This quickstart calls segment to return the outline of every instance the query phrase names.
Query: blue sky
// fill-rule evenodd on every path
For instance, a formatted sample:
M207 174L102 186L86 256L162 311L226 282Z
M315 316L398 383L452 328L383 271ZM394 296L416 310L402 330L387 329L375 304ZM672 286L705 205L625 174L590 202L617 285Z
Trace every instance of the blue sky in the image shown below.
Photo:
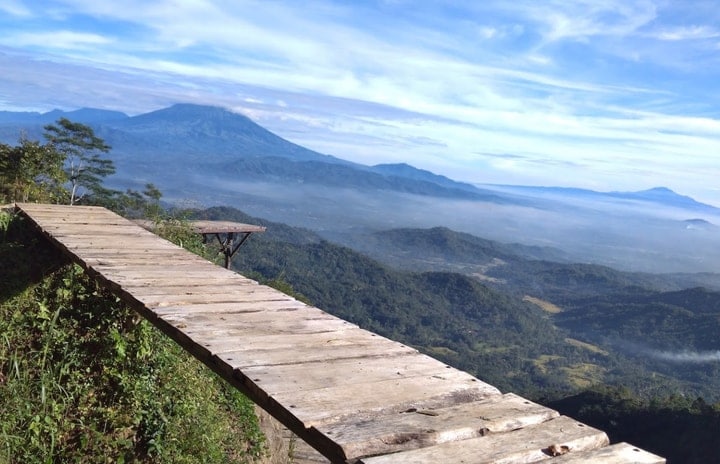
M603 190L638 190L663 185L720 207L720 10L714 0L466 0L431 1L157 0L3 0L0 4L0 110L42 110L96 107L136 114L183 102L218 105L247 115L274 132L310 148L362 163L405 162L468 182L571 186Z

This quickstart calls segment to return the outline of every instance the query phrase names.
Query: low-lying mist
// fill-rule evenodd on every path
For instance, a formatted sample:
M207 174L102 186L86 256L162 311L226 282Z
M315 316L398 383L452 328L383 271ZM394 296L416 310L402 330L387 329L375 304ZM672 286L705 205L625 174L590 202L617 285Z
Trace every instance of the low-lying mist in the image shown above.
M252 215L314 230L329 239L347 231L374 231L405 227L425 228L439 226L502 242L554 247L565 252L575 261L602 264L624 270L659 273L675 273L720 272L720 226L720 217L642 201L615 199L539 198L515 196L523 201L499 203L438 198L389 191L344 189L299 183L233 181L223 177L209 178L205 175L178 180L167 175L153 182L165 193L165 199L172 202L202 206L225 205L235 207ZM145 180L136 179L132 188L141 188ZM115 179L116 183L126 186L127 180Z
M692 364L715 363L720 362L720 350L715 350L671 349L662 349L652 348L642 344L634 342L622 341L617 341L611 345L614 345L622 351L635 356L652 359L657 361L682 364Z

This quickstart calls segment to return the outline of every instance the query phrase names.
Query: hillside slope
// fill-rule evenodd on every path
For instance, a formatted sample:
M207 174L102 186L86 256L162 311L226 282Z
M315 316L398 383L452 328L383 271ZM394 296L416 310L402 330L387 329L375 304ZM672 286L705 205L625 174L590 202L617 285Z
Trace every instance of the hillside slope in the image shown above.
M263 279L285 281L320 307L371 330L418 347L503 389L534 397L549 390L569 392L579 387L600 383L625 385L644 395L671 389L713 398L720 383L720 376L709 376L705 385L698 383L696 377L674 376L671 370L651 368L645 359L634 357L612 344L598 344L578 329L561 329L566 313L550 314L528 297L541 295L536 288L508 287L504 284L482 282L475 277L452 272L411 272L395 270L348 248L307 236L307 231L300 230L295 234L286 226L263 221L270 232L277 227L282 233L253 236L232 263L236 269ZM597 294L612 290L626 289L627 293L662 294L649 288L637 290L636 282L623 278L623 274L607 268L588 266L583 270L583 279L567 287L563 294L570 297L575 290L578 299L587 297L590 288ZM256 222L253 218L229 208L212 208L199 213L202 218ZM578 270L573 264L552 263L557 269L551 288L562 288ZM516 257L517 263L536 263ZM506 250L503 256L509 261L513 256ZM594 288L597 282L605 282L605 287Z

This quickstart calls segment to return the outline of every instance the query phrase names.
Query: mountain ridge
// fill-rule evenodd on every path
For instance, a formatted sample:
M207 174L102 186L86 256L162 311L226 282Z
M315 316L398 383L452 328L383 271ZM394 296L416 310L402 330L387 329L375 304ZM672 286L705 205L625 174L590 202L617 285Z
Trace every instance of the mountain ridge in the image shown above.
M379 231L401 227L424 228L442 226L495 240L559 249L577 260L648 272L661 267L670 272L716 272L720 267L720 238L709 225L682 221L695 217L720 224L720 210L662 188L636 192L604 193L578 189L470 185L401 162L368 166L309 150L268 131L245 116L217 107L188 104L180 104L131 117L122 113L87 108L70 112L29 113L15 114L17 123L8 123L13 113L0 114L0 141L15 145L23 130L29 139L43 140L43 126L47 119L62 116L84 120L113 148L107 156L114 161L117 172L105 180L108 188L141 190L151 182L163 192L165 201L172 204L239 205L254 215L318 231L327 238L353 230Z
M123 113L85 108L68 112L56 110L46 113L23 113L3 112L0 116L0 139L12 144L19 133L8 135L8 129L13 123L30 135L37 136L42 130L41 126L62 117L73 118L92 127L113 148L111 153L119 167L131 171L137 164L144 175L156 168L153 162L176 163L181 154L184 167L208 171L219 168L214 174L231 171L248 176L252 171L239 172L231 166L233 162L263 159L264 167L250 180L258 180L265 176L274 176L279 179L323 184L323 176L317 176L318 164L306 166L300 163L325 163L325 179L337 186L342 180L327 175L340 171L346 178L350 169L354 177L365 179L355 183L357 187L365 184L385 189L431 196L501 200L498 195L406 164L369 166L356 163L330 155L318 153L289 141L265 129L246 116L220 107L180 103L169 107L130 117ZM173 169L166 168L157 172L167 179L182 166L174 165ZM294 162L294 176L289 176L287 163L288 159Z
M700 202L689 196L680 194L665 186L659 186L647 189L634 191L598 191L584 188L551 186L533 186L498 184L488 184L487 187L494 187L510 191L541 194L559 194L568 197L579 197L599 199L610 198L650 202L670 206L675 206L693 210L715 213L720 213L720 207Z
M82 108L70 111L55 109L44 113L0 111L0 140L10 143L15 143L21 131L8 132L9 126L15 126L33 136L40 135L43 125L54 122L61 117L92 126L111 145L121 164L135 158L144 160L148 155L170 161L179 154L188 155L193 161L208 161L197 153L212 154L215 158L219 156L240 158L269 157L289 158L298 161L310 161L336 164L384 176L390 181L401 179L438 185L441 189L435 190L445 197L455 195L459 198L472 198L489 201L499 201L501 196L491 188L509 189L516 192L533 193L557 193L645 201L716 213L720 212L720 208L700 202L661 186L645 190L625 192L617 191L603 192L580 188L528 186L489 184L483 187L459 181L404 163L385 163L369 166L353 162L331 155L319 153L287 140L262 127L245 115L217 106L178 103L171 106L132 116L119 111L91 108ZM405 187L398 190L433 195L433 189ZM503 203L523 204L516 199L502 198ZM270 169L270 174L283 168L279 166Z

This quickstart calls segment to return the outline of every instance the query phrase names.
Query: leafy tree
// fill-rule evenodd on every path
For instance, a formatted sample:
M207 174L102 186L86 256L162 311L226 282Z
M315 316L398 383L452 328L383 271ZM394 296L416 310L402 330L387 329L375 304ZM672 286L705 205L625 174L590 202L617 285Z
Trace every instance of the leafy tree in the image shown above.
M53 147L65 157L65 172L71 187L69 203L73 205L82 199L87 192L102 197L112 195L113 191L103 188L101 184L103 178L115 172L115 168L112 160L101 158L100 154L109 152L111 147L105 143L103 139L96 136L92 128L80 123L75 123L63 117L58 120L56 124L46 125L44 136Z
M156 220L163 218L165 212L160 204L160 199L163 193L153 184L148 182L142 192L128 188L125 192L107 190L111 193L107 195L94 195L90 200L94 205L103 206L125 217L134 219L139 218L144 218Z
M23 202L34 201L57 202L65 199L66 193L63 187L67 177L63 169L64 155L56 150L52 146L29 140L22 135L18 146L11 146L4 144L0 144L0 202L13 201Z

